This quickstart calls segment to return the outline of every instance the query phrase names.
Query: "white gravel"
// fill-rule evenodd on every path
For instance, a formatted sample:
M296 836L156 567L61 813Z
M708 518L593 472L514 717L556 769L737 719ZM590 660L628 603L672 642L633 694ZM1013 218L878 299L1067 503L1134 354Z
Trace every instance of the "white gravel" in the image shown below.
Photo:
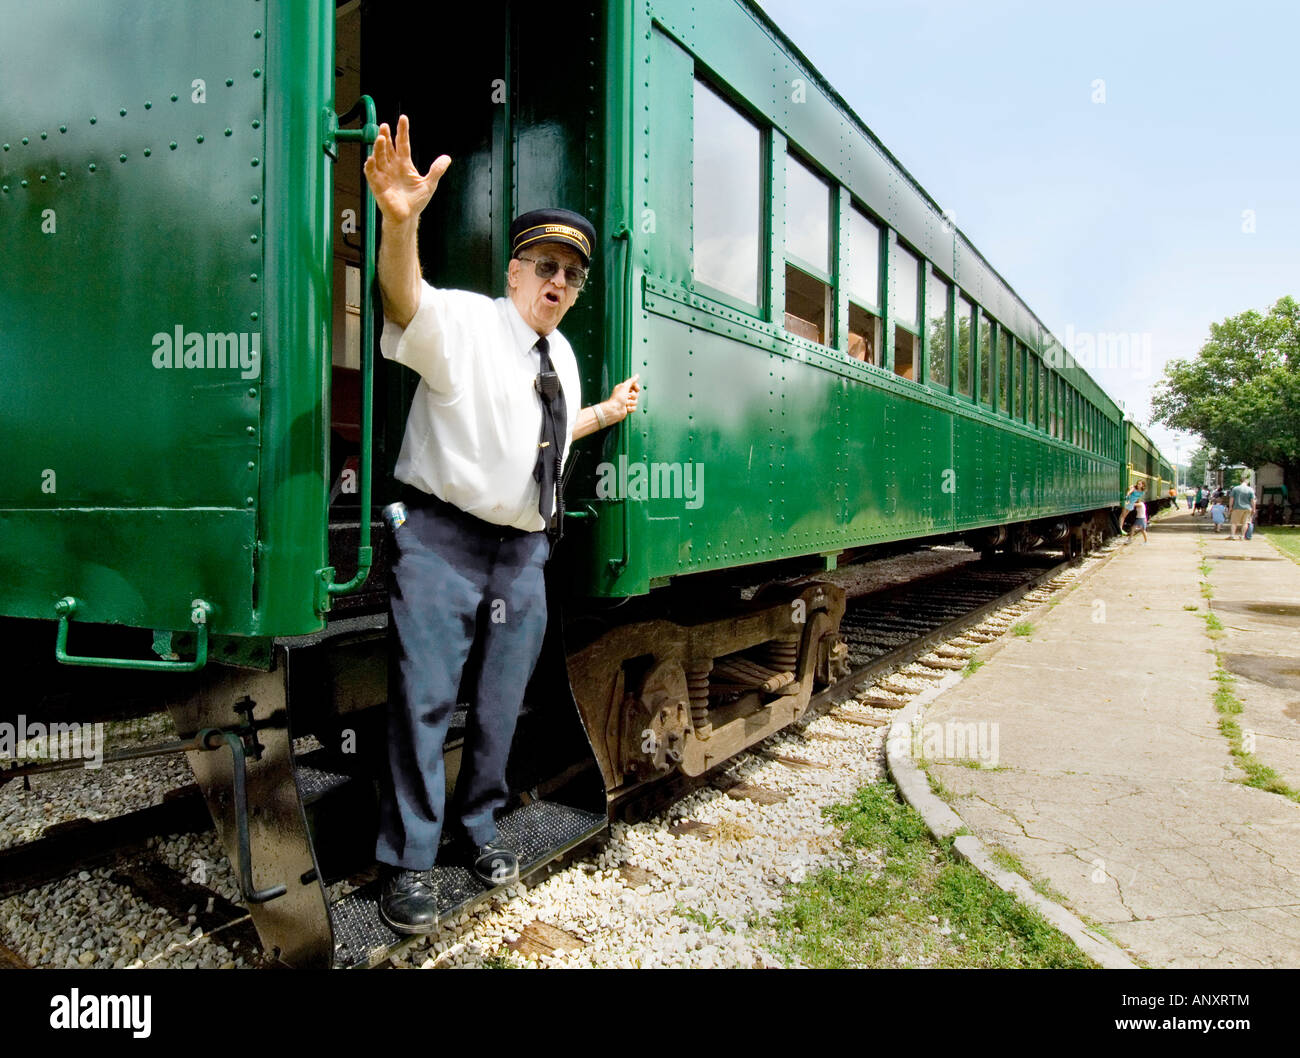
M411 947L394 961L402 968L485 965L601 967L746 967L779 965L768 920L782 904L784 888L824 866L872 868L860 851L843 850L821 807L848 800L861 785L881 779L886 727L871 728L822 717L809 724L809 733L835 733L836 739L803 738L787 731L753 749L830 765L830 769L791 767L750 751L733 762L728 773L734 779L786 793L789 799L773 806L735 799L712 787L695 792L650 822L614 825L608 846L594 859L571 865L535 887L515 886ZM193 924L146 905L103 868L85 871L0 901L0 931L6 944L34 965L53 967L243 967L259 961L221 933L204 936ZM31 792L15 782L0 790L0 846L30 840L51 823L81 817L97 820L160 801L163 793L192 780L185 760L178 756L90 772L80 770L33 779ZM151 852L174 869L238 904L238 887L215 833L154 839ZM547 922L579 938L581 948L525 959L505 946L533 921ZM990 635L1001 635L1024 613L1082 575L1092 562L1063 574L979 627ZM712 834L671 834L669 827L685 818L713 825ZM651 880L633 890L618 874L624 864L651 872ZM850 700L840 707L857 714L889 719L894 713ZM924 691L933 681L896 672L885 679ZM947 647L972 649L979 645L957 637Z
M128 763L106 764L97 769L77 768L31 776L26 790L23 779L14 779L0 787L0 849L36 840L48 826L77 819L102 820L162 803L164 793L193 782L193 774L183 753L163 757L142 759ZM106 749L119 748L123 743L110 741ZM159 740L171 737L165 732Z

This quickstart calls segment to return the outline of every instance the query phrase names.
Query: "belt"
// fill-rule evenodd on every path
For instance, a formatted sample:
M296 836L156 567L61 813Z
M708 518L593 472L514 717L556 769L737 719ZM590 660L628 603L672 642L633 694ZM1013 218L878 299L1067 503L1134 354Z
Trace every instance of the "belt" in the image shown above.
M399 498L408 508L428 510L445 519L452 521L481 536L502 540L513 539L529 535L532 531L520 529L516 527L487 522L438 497L412 486L403 484L401 488Z

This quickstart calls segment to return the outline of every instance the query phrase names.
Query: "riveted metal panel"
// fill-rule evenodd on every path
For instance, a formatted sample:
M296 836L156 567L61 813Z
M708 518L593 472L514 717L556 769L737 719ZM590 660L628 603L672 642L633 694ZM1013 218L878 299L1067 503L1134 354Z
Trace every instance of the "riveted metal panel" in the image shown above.
M109 6L54 0L26 10L0 42L0 230L16 266L0 282L4 310L0 349L7 379L0 429L10 455L0 476L0 503L8 527L0 546L0 611L49 618L55 598L78 595L77 620L188 629L192 598L212 601L211 627L220 634L293 633L320 625L311 605L313 575L324 555L321 349L328 349L328 289L322 285L322 111L332 79L332 7L321 0L244 0L222 5L139 0Z
M0 354L7 383L0 401L0 437L8 454L0 474L0 502L8 531L0 536L0 611L24 616L52 618L54 600L80 590L78 620L138 623L177 629L189 628L190 600L201 593L215 603L212 625L217 632L246 631L253 621L252 572L263 421L264 288L249 277L263 273L263 228L265 9L251 0L230 8L145 0L110 6L53 0L10 15L0 46L0 230L11 264L0 283Z

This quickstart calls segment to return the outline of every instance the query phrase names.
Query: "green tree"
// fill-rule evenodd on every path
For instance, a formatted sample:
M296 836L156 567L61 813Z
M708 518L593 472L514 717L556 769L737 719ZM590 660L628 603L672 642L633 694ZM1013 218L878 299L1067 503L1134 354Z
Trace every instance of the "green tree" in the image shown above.
M1152 398L1153 418L1173 428L1195 431L1223 462L1255 467L1268 461L1283 467L1289 488L1296 489L1300 472L1300 303L1290 296L1281 298L1263 315L1252 309L1210 326L1210 337L1194 359L1169 362Z

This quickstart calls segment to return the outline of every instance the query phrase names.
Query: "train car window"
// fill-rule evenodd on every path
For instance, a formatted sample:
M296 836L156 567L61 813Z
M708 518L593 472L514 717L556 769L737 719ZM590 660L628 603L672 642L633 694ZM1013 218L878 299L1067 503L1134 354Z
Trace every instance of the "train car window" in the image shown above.
M1017 375L1015 366L1017 353L1014 337L1009 330L1002 328L1001 333L999 365L1006 365L1002 370L1003 382L1001 383L1003 396L1003 410L1010 416L1015 417L1015 388Z
M894 252L895 298L891 310L891 314L896 324L900 324L915 333L919 331L919 259L899 244Z
M972 345L974 337L973 330L974 323L973 304L963 296L957 298L957 344L956 351L957 371L957 388L961 394L968 397L972 396Z
M1027 351L1026 356L1026 420L1028 425L1036 427L1040 424L1039 413L1038 359L1032 354Z
M1046 412L1046 430L1049 436L1060 437L1059 424L1057 416L1059 409L1059 378L1052 373L1049 367L1044 364L1044 373L1047 384L1047 388L1045 404Z
M855 303L849 302L849 318L848 353L850 357L877 366L882 366L883 352L881 345L881 319Z
M881 229L855 208L849 211L848 226L849 245L847 286L851 299L878 315L882 300L880 294L880 263Z
M917 380L919 323L920 263L918 257L899 244L891 252L895 296L890 308L894 324L894 358L893 369L896 374L908 379Z
M822 344L830 344L834 305L831 282L830 187L793 156L787 156L786 181L786 254L794 263L786 262L786 283L785 325L788 332Z
M937 271L931 270L927 292L928 352L926 380L941 388L950 388L950 364L951 354L950 331L950 286Z
M1048 378L1046 369L1041 360L1036 358L1035 362L1038 384L1037 425L1043 431L1047 431L1047 396Z
M696 79L694 97L693 176L693 272L695 281L709 286L757 308L760 304L761 162L761 137L760 130L701 81Z
M828 321L832 318L833 308L830 286L787 263L785 271L785 284L786 296L784 324L788 332L816 343L827 344L829 340Z
M854 207L848 213L848 261L846 287L850 295L848 349L849 356L878 366L882 365L881 323L879 308L882 303L880 281L881 228Z
M978 351L979 363L979 398L982 403L996 411L999 402L997 395L994 391L997 377L995 365L995 329L989 317L981 311L980 319Z
M1023 417L1023 369L1021 348L1010 332L1006 332L1004 344L1006 361L1008 365L1008 411L1013 418L1019 419Z
M830 259L830 186L792 155L788 155L786 173L786 255L795 258L828 276L831 272Z
M895 341L894 372L905 378L915 380L916 374L916 336L899 325L895 327Z

